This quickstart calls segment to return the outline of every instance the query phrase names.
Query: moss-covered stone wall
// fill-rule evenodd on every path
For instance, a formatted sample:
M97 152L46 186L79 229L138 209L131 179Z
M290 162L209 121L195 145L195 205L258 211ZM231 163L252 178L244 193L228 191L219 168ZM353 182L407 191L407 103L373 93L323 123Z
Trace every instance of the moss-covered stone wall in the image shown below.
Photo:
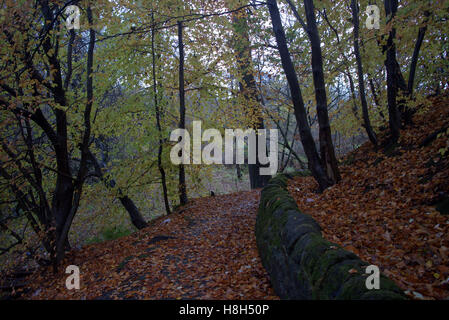
M256 235L258 250L264 266L269 274L275 291L281 299L354 299L358 300L373 299L406 299L402 291L389 279L383 275L380 276L380 289L366 289L366 280L369 275L365 273L368 263L364 262L354 254L343 249L338 245L323 239L320 227L312 217L300 212L294 200L287 190L287 180L293 176L282 174L274 177L262 191L256 225Z

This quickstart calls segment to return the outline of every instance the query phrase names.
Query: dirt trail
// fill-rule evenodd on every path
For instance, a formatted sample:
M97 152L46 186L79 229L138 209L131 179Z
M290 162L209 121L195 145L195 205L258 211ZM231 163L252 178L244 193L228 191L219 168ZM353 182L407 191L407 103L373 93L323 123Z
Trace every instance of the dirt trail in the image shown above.
M172 215L157 219L148 227L129 236L99 244L88 245L80 250L71 252L64 261L64 267L71 264L79 266L81 275L81 288L77 290L67 290L65 284L66 274L62 270L56 276L49 270L40 270L38 274L33 275L31 291L23 298L42 299L223 299L277 299L272 289L266 272L262 266L257 251L254 230L260 190L195 199Z

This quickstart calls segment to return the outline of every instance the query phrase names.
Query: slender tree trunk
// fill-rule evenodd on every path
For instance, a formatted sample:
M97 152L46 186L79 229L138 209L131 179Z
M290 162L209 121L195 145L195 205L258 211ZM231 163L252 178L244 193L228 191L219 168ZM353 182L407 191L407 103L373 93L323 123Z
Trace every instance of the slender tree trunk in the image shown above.
M162 130L160 120L161 115L161 111L158 104L158 95L157 86L156 69L155 46L155 30L156 29L152 28L151 35L152 61L153 92L154 102L156 113L156 124L159 135L158 160L158 168L160 172L161 176L161 181L163 192L163 198L167 215L171 213L169 204L167 187L166 182L166 176L165 171L162 164L163 140L162 139ZM154 14L152 11L152 20L154 24Z
M373 96L374 104L375 102L376 107L380 107L380 103L377 94L376 89L374 85L373 79L372 79L370 74L368 74L368 80L372 96Z
M316 22L313 0L304 0L307 23L307 28L312 50L311 49L312 61L313 79L315 90L315 94L317 106L317 113L319 125L320 147L321 159L326 166L328 177L334 182L338 182L341 178L338 167L338 163L335 154L327 107L327 98L325 85L321 47L321 43Z
M183 28L182 21L178 21L178 36L179 58L179 87L180 113L179 128L185 129L185 115L186 111L185 104L184 76L184 53L183 32ZM179 196L181 205L185 205L188 201L186 189L185 168L182 162L179 166Z
M307 116L299 84L287 45L285 34L282 24L278 7L276 0L268 0L267 4L270 14L272 24L282 64L290 89L296 119L299 129L301 139L308 161L310 170L317 181L321 192L332 184L327 177L326 172L321 163L311 131L307 120Z
M397 72L396 49L395 44L394 44L396 32L395 28L391 28L388 37L386 48L386 58L385 63L387 74L387 95L389 118L389 124L391 135L391 143L394 143L398 140L400 135L401 119L397 104L397 100L399 81ZM384 0L384 4L387 18L390 24L397 11L398 4L398 0Z
M292 153L293 155L297 160L302 170L306 168L306 166L294 150L294 148L296 140L294 138L293 140L290 146L288 147L289 151L284 167L284 170L287 166L290 161ZM293 137L295 137L296 133L298 129L298 124L297 126L296 124L295 129L293 132Z
M236 172L238 180L241 180L242 178L242 173L241 168L239 164L234 165L236 166Z
M346 74L350 85L350 87L351 95L353 103L353 107L352 109L354 116L358 122L359 120L358 109L354 83L352 76L349 71L349 67Z
M131 219L132 224L138 229L140 229L144 228L148 226L147 222L145 221L140 212L132 200L126 195L124 195L119 197L119 199L121 203L128 213Z
M74 196L75 190L69 158L68 141L67 118L65 110L54 107L56 122L56 136L50 127L46 129L46 133L50 135L53 146L55 150L57 170L58 172L52 202L52 214L55 224L55 232L49 231L54 237L54 251L51 253L54 271L57 271L58 262L63 254L57 252L61 242L68 244L66 233L67 226L67 222L71 221L71 217L74 213L73 206L76 201ZM42 47L49 60L51 74L49 77L52 83L51 91L54 102L62 106L67 106L66 96L62 79L61 67L53 44L48 33L42 41ZM44 28L49 32L53 29L52 23L54 16L48 2L43 1L39 1L42 14L45 20L45 24ZM30 58L26 58L29 67L31 67L32 74L34 77L33 66L33 62Z
M430 14L427 10L425 13L425 24L424 26L419 28L417 39L415 45L413 54L411 62L409 75L407 89L408 93L410 97L413 97L414 83L417 65L420 51L425 35L427 28L427 23L428 17Z
M358 77L359 87L359 93L361 101L364 124L363 125L371 142L375 146L377 146L377 138L375 133L371 125L368 111L368 107L366 99L364 78L362 62L360 53L359 42L359 9L358 5L357 0L351 0L352 16L353 23L354 29L353 28L354 41L354 52L356 57Z
M286 146L284 145L282 149L282 153L280 162L281 166L281 171L283 171L283 165L285 156ZM290 122L290 113L288 112L287 117L286 130L285 130L287 135L288 133ZM278 112L280 115L280 107L278 107ZM283 142L289 142L284 139L285 141ZM279 124L279 129L281 129L280 126Z
M93 103L93 65L95 42L96 34L93 28L93 20L91 7L89 5L86 10L90 27L89 30L89 43L87 53L86 82L86 104L84 112L84 130L81 145L80 143L81 158L76 180L74 184L74 189L73 200L68 214L60 230L56 244L55 270L64 257L64 251L68 244L68 234L75 215L78 209L82 194L83 185L87 175L88 170L89 148L91 133L91 114Z
M142 229L148 225L138 209L132 200L127 195L123 195L122 190L118 188L119 197L118 197L121 203L129 215L132 223L137 229ZM89 149L89 160L92 164L95 170L95 174L105 185L108 188L115 185L115 181L113 180L107 181L104 177L101 167L98 161Z

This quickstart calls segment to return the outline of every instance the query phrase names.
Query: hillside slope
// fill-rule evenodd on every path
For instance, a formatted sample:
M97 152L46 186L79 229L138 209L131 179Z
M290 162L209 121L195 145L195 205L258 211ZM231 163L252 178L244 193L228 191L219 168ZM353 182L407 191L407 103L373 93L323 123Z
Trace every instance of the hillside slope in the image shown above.
M436 134L443 129L447 130L449 123L449 98L440 98L431 101L424 112L414 116L412 125L401 132L401 138L397 147L386 151L382 150L376 152L371 144L367 143L346 157L346 165L341 165L342 181L321 194L315 192L318 186L312 177L297 177L289 184L289 190L295 199L300 210L313 216L323 228L323 236L329 240L339 244L368 262L379 266L384 273L396 282L411 298L424 299L449 299L449 219L447 205L449 193L449 161L447 155L443 156L439 150L446 147L448 137Z

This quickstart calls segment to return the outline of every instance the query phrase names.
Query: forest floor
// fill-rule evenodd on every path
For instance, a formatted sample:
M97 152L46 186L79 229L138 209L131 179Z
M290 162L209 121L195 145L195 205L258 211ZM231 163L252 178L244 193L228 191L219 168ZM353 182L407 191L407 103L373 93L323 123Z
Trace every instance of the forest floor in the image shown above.
M194 199L176 212L153 221L150 226L126 237L86 246L81 249L71 251L67 256L59 273L54 274L51 269L41 269L29 278L30 287L27 294L21 297L27 299L278 299L271 287L268 276L260 261L257 250L254 233L256 214L259 201L259 190ZM80 290L66 290L65 283L67 276L64 272L67 265L77 265L80 270Z
M414 115L413 124L402 131L399 143L395 148L375 150L368 142L346 156L341 165L342 181L320 194L316 193L317 185L312 177L298 177L290 182L289 189L302 211L313 216L323 228L323 236L360 256L363 260L379 266L382 272L395 281L412 299L449 299L449 217L436 210L436 205L443 200L448 201L449 189L449 159L439 151L446 146L447 137L434 134L440 129L449 127L449 99L432 100L426 111ZM30 289L21 298L45 299L278 299L270 285L269 278L260 261L255 241L254 230L260 190L254 190L194 199L174 213L154 220L149 227L122 238L90 245L71 251L64 261L64 266L56 275L49 269L40 269L29 278ZM66 290L64 268L71 264L80 267L81 290Z
M381 271L397 283L413 299L449 299L449 218L447 212L449 189L449 160L447 154L443 157L439 151L446 146L448 136L438 137L434 132L449 126L449 99L434 99L426 112L413 115L413 125L402 131L399 144L395 149L375 151L370 143L365 144L345 157L346 165L340 166L342 181L321 194L315 193L318 186L312 177L298 177L289 183L289 190L295 199L300 210L313 216L319 223L323 230L323 236L330 241L340 244L346 249L353 252L366 261L380 267ZM440 203L446 198L446 216L436 210L436 204Z

